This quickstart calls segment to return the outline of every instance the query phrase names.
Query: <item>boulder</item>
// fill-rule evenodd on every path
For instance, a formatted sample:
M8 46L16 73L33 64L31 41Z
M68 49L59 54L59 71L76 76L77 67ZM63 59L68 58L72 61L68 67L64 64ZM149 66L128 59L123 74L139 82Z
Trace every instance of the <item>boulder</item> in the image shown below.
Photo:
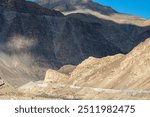
M61 83L66 80L69 79L69 76L59 72L55 70L49 69L46 73L45 80L43 81L47 82L56 83Z

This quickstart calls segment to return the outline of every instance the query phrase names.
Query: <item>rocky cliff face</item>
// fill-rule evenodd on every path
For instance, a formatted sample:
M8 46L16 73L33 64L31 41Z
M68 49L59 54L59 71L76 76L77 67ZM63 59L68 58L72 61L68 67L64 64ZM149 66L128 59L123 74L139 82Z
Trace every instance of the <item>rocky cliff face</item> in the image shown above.
M16 69L28 75L26 76L35 76L33 77L44 78L45 70L49 68L57 69L62 66L68 64L78 65L82 61L90 56L97 57L104 57L109 55L113 55L119 53L128 53L132 48L145 39L150 36L150 27L148 26L143 27L131 24L121 24L108 20L100 18L90 15L78 13L65 16L58 11L50 10L42 7L32 2L27 2L23 0L20 1L16 0L2 1L0 3L0 57L3 62L7 66L11 69ZM0 74L5 74L2 70ZM18 72L21 78L20 73Z

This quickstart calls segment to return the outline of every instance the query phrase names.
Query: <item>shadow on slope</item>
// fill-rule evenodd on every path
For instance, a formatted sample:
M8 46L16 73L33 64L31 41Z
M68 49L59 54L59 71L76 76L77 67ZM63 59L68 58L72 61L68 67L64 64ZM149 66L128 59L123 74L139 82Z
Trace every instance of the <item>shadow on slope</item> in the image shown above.
M63 17L42 16L30 14L18 13L14 15L13 12L8 12L13 16L10 24L7 19L11 17L6 16L6 12L2 12L0 16L0 20L1 26L0 39L1 51L10 55L14 55L18 56L20 53L21 57L23 54L28 55L34 58L33 61L37 64L43 67L50 67L56 69L64 65L69 64L77 65L82 61L90 56L97 57L103 57L116 54L121 53L125 54L132 50L136 45L143 41L150 36L150 26L144 27L140 27L135 25L127 24L118 24L114 22L106 20L100 19L90 15L80 14L73 14Z

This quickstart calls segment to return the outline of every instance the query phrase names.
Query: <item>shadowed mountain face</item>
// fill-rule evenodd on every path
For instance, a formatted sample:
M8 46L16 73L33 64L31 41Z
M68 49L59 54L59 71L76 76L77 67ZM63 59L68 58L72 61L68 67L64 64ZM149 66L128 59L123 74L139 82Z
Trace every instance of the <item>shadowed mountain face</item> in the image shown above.
M102 57L119 53L127 53L140 42L143 41L150 36L150 26L142 27L131 24L122 24L116 23L112 21L96 17L91 15L83 14L78 13L65 16L61 13L53 10L49 10L38 5L32 2L27 2L23 0L18 2L18 0L13 0L9 1L1 0L0 3L0 58L4 64L14 70L14 69L18 70L19 69L18 73L20 77L20 72L25 72L27 77L31 76L43 78L46 69L50 67L50 68L57 69L62 66L68 64L72 64L77 65L82 61L90 56L97 57ZM21 76L24 76L23 73Z
M2 10L10 10L18 12L27 13L31 13L39 15L49 15L53 16L51 15L57 16L55 15L59 16L63 16L61 13L56 11L52 10L51 11L36 4L32 2L27 2L24 0L0 0L0 6Z

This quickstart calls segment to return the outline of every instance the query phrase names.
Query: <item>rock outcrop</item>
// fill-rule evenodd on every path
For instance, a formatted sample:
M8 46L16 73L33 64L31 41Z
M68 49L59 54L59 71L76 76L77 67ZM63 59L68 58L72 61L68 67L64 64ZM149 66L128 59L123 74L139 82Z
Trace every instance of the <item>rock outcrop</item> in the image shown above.
M139 45L132 51L129 54L125 55L118 55L107 57L101 59L95 58L90 58L84 61L79 65L76 68L71 74L71 78L75 80L73 84L77 86L88 87L97 87L107 89L123 89L146 90L150 90L150 66L150 56L149 51L150 45L150 41L148 38L147 40Z
M0 77L0 95L6 95L10 93L14 93L15 92L14 88Z
M44 82L45 80L45 82L56 83L63 83L63 81L65 81L69 79L69 76L54 70L49 69L46 73L45 78Z
M65 74L70 75L72 72L76 67L77 66L71 65L65 65L58 70L58 71Z

